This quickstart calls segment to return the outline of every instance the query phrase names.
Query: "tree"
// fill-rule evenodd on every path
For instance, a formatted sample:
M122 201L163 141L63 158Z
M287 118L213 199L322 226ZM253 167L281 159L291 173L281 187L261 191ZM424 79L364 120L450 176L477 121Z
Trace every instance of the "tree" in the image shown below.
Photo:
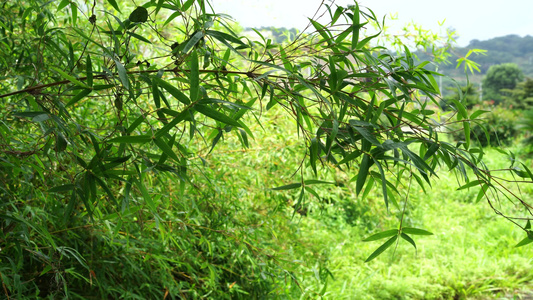
M473 83L469 83L465 86L452 88L451 86L447 89L451 91L451 95L444 97L442 105L445 110L452 99L459 99L464 98L465 107L470 110L477 104L480 104L480 99L479 94L477 89Z
M238 207L219 199L224 179L212 177L206 159L227 136L237 137L245 149L254 134L250 128L260 111L275 109L292 117L306 145L298 178L272 190L296 190L300 204L313 190L314 185L331 183L320 179L325 169L332 167L356 174L355 191L358 196L370 182L376 182L383 194L384 205L399 214L399 226L370 236L365 241L388 240L366 259L370 261L401 239L415 247L413 236L431 234L424 229L414 228L404 218L410 194L400 186L413 184L429 185L440 169L456 171L464 188L479 187L478 198L486 197L489 204L505 196L513 203L510 210L500 203L496 211L530 234L530 227L522 222L529 218L528 204L503 186L481 159L484 150L470 147L470 125L483 111L468 113L463 102L454 98L453 122L461 123L466 141L456 146L441 139L433 115L439 92L435 77L440 74L424 69L425 63L416 65L408 47L394 56L372 43L380 34L365 35L365 26L381 24L371 10L360 10L358 5L328 9L332 21L309 20L314 32L300 34L288 45L274 45L265 39L240 36L226 16L212 12L206 0L169 1L151 0L139 6L114 0L98 1L82 5L75 1L30 0L5 2L0 7L1 144L1 237L0 268L5 297L53 297L141 298L147 295L160 298L262 298L284 287L290 299L303 293L295 275L273 249L258 248L251 226L233 213ZM533 178L527 167L513 165L508 169L530 182ZM519 211L512 200L518 198L524 206ZM519 245L532 242L527 236Z
M524 81L518 83L514 89L504 89L500 90L504 93L504 104L508 107L515 109L524 109L526 110L532 107L533 103L533 79L528 78Z
M518 82L522 81L524 76L520 68L516 64L510 63L504 63L506 64L495 65L490 67L485 76L483 80L484 99L496 101L498 103L502 101L504 93L505 92L501 91L505 89L510 90L515 88Z

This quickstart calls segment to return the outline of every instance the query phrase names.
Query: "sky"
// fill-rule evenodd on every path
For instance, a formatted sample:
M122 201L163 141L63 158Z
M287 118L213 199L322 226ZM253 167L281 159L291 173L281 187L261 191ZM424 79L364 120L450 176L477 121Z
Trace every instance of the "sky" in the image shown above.
M445 1L423 0L359 0L359 6L371 8L378 17L396 15L397 19L385 22L387 26L391 26L391 30L395 31L412 21L434 31L439 32L439 22L444 22L444 28L454 28L459 36L457 42L459 46L467 46L471 39L485 40L496 37L511 34L516 34L521 36L533 35L533 0L484 0L449 0ZM210 0L217 13L228 13L244 27L253 27L270 26L303 29L308 25L307 17L312 17L323 0ZM340 5L354 4L353 0L338 0L333 3ZM331 0L324 0L325 3L331 4Z

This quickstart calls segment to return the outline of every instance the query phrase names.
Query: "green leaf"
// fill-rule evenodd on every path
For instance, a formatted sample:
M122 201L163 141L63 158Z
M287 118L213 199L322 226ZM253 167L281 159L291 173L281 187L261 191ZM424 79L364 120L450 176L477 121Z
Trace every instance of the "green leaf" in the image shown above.
M464 119L468 119L468 115L466 109L463 105L463 104L458 101L454 99L451 99L451 100L455 105L458 111L460 116Z
M83 89L69 101L70 102L66 104L66 107L69 107L75 104L87 96L92 92L92 89Z
M58 73L64 78L69 81L81 87L86 89L90 89L91 87L84 83L80 81L74 77L68 74L62 70L56 67L52 66L51 67L49 67Z
M369 169L371 166L373 162L368 154L365 154L362 159L356 183L356 193L358 196L363 187L367 177Z
M90 85L88 86L93 87L93 73L92 62L90 56L91 55L87 55L86 65L87 85Z
M184 12L185 12L191 7L195 0L187 0L183 5L181 8L181 11Z
M404 227L401 229L402 233L403 233L415 235L432 235L434 234L430 232L422 229L406 227Z
M352 29L352 38L351 49L353 50L357 49L357 46L359 38L360 23L359 8L358 4L356 1L352 22L353 20Z
M209 107L204 105L196 104L195 106L194 104L194 109L204 115L210 118L224 123L230 125L237 127L242 127L237 121L227 116L220 112Z
M425 161L427 160L437 152L440 147L441 146L437 143L432 143L431 145L425 154L423 160Z
M533 239L530 238L528 234L528 236L522 240L516 245L514 247L516 248L521 247L528 244L533 243Z
M470 147L470 139L471 141L470 134L470 125L469 121L465 121L464 123L463 121L463 127L465 138L465 143L466 149L469 149Z
M41 276L47 273L52 270L52 266L51 265L47 265L40 274L39 276Z
M198 100L199 98L199 81L200 83L199 74L199 70L198 55L195 50L195 52L191 53L190 70L190 100L194 102Z
M316 161L318 158L318 151L319 151L317 139L315 138L314 137L311 141L311 144L309 148L310 154L310 163L314 173L315 173L315 176L317 176L317 170Z
M70 0L62 0L58 6L57 9L57 11L59 11L67 6L70 2Z
M289 190L299 188L303 185L300 183L292 183L294 184L290 184L274 188L271 189L273 190Z
M125 68L120 61L116 60L114 60L119 76L119 78L124 87L128 90L129 90L129 80L126 69Z
M405 240L411 244L416 249L417 249L416 245L413 239L406 234L402 232L400 236Z
M478 203L485 195L488 190L489 185L487 184L483 184L483 185L478 193L478 195L477 195L475 203Z
M200 30L195 33L191 37L185 45L182 51L184 53L186 53L195 46L198 42L198 41L204 37L204 32Z
M116 1L114 0L107 0L107 2L113 6L116 10L120 12L119 6L118 6Z
M533 174L529 168L524 164L522 162L522 165L526 171L530 179L533 180Z
M350 120L350 125L363 136L364 139L377 146L381 146L381 144L371 132L366 127L356 126L357 122L357 120Z
M62 152L66 150L68 143L68 142L65 137L62 133L57 133L56 136L56 140L55 151L58 152Z
M476 180L472 181L458 188L457 190L460 190L467 189L474 186L478 186L482 183L484 183L484 181L480 180Z
M371 261L382 253L387 249L397 240L398 236L396 236L398 235L394 236L383 244L368 257L365 261L365 263Z
M224 43L227 41L238 44L243 46L247 46L241 40L233 36L226 33L213 30L206 30L205 32L206 34L215 38Z
M138 34L128 31L126 33L131 36L137 39L147 43L150 44L152 44L152 42L146 38L143 37Z
M362 240L364 242L374 241L377 240L389 237L396 235L398 235L398 230L396 229L392 229L390 230L389 230L377 233L370 236Z
M306 185L323 184L335 184L335 182L322 181L320 180L310 179L308 180L304 180L304 184Z
M135 143L139 144L143 144L152 140L154 138L150 135L140 135L136 136L123 136L114 138L107 141L107 142L112 143L118 143L135 144Z
M382 191L384 198L385 203L386 205L387 210L388 208L388 202L387 183L384 171L380 163L375 159L374 158L374 162L378 168L380 172L382 187Z
M180 161L179 157L175 154L171 147L164 141L163 142L162 138L156 138L155 137L154 142L163 152L165 154L176 161L176 162L180 162Z
M189 105L191 102L187 96L175 87L169 83L159 78L155 77L151 79L156 81L158 86L162 87L164 89L168 92L179 101L185 105Z
M47 191L49 192L59 192L70 191L74 190L76 186L73 184L64 184L66 185L57 186L52 188Z
M148 206L148 207L151 213L156 213L156 207L154 202L144 184L143 185L141 181L136 180L136 183L143 197L143 198Z
M327 42L329 45L331 42L332 38L329 34L329 32L326 27L323 26L317 22L312 19L309 18L309 20L313 26L322 37L326 43Z
M185 119L190 113L187 109L177 115L171 122L167 123L164 127L160 129L155 133L155 137L158 138L166 134L167 133L179 123Z
M477 118L479 116L486 113L488 113L491 111L480 110L476 110L478 111L473 112L470 117L471 120L473 120Z
M138 22L143 23L147 21L148 19L148 12L146 8L139 6L130 14L129 19L132 22Z

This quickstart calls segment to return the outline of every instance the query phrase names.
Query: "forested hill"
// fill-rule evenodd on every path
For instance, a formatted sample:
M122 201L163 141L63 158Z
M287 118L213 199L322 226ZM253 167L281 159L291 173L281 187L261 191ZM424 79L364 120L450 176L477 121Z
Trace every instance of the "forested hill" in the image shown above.
M477 40L472 40L467 47L461 48L455 48L453 57L460 57L465 55L471 49L480 49L487 50L486 55L475 55L468 57L480 65L479 68L482 74L486 73L490 66L497 64L508 63L515 63L522 69L526 77L533 77L533 36L529 36L521 37L517 35L508 35L483 41ZM447 65L441 64L439 67L440 72L450 76L459 75L464 73L462 68L456 69L455 59L451 58L452 63ZM419 59L424 60L431 59L423 53L417 52Z

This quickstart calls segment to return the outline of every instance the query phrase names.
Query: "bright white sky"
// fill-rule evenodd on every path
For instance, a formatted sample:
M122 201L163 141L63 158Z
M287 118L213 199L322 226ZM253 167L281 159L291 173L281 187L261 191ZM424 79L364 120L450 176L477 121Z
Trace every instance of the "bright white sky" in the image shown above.
M421 25L425 28L437 31L439 27L438 23L445 20L444 29L450 27L455 29L460 37L457 41L460 46L465 46L473 39L484 40L510 34L517 34L521 36L533 35L533 0L445 0L359 0L359 6L371 8L379 18L388 15L397 13L397 20L386 22L388 26L400 28L411 21ZM217 13L226 13L232 16L244 27L254 27L269 26L304 29L308 23L306 17L313 17L322 0L210 0ZM336 0L335 4L343 5L354 4L354 0ZM331 4L331 0L326 0L323 2Z

